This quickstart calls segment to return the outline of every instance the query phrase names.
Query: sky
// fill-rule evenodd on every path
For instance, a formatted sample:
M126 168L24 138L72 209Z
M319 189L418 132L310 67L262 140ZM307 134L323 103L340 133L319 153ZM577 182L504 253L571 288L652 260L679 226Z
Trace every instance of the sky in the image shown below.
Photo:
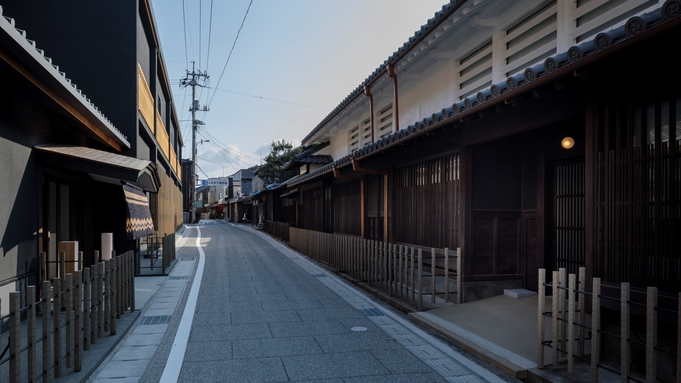
M191 158L191 87L180 87L180 81L194 65L197 71L205 71L211 77L196 92L201 107L207 106L211 111L197 113L196 118L206 123L197 130L197 172L200 178L228 176L240 169L259 164L268 153L272 140L287 140L296 145L372 72L439 10L447 0L251 0L152 0L152 6L184 141L182 158Z

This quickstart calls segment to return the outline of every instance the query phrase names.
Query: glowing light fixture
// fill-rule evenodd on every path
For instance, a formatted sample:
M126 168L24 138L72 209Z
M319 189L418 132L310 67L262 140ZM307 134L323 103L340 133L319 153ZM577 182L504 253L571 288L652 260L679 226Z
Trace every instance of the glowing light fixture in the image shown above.
M570 149L574 146L575 142L573 138L571 137L566 137L562 139L561 143L562 147L566 149Z

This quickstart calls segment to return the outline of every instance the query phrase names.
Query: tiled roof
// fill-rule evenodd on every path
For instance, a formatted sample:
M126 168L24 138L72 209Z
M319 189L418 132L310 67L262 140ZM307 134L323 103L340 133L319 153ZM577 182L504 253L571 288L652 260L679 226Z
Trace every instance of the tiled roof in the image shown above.
M59 66L53 63L51 58L45 56L45 52L41 49L37 47L36 42L27 38L27 32L16 27L14 19L4 15L0 5L0 31L5 32L0 41L3 45L8 41L4 37L9 37L10 41L12 40L19 46L18 50L25 55L27 54L46 72L56 80L72 95L74 99L79 101L89 112L95 118L110 131L113 139L127 148L131 147L126 136L114 126L111 122L71 80L65 76L67 74L59 70Z
M287 170L293 167L297 164L327 164L333 162L332 156L328 155L308 155L303 156L299 155L295 156L292 160L288 162L281 167L281 170Z
M677 22L681 21L681 0L667 0L661 7L645 14L629 18L625 24L617 28L597 34L594 39L572 46L565 52L559 53L549 57L543 62L527 68L523 71L485 89L476 94L434 113L429 117L408 126L360 149L332 163L298 178L290 187L303 183L308 180L333 171L333 167L340 168L351 162L352 157L364 157L402 142L409 140L427 130L452 122L501 100L510 92L523 91L541 83L544 78L553 78L572 70L571 66L582 63L592 57L598 58L597 53L611 50L629 39L633 38L650 29L660 26L673 20Z

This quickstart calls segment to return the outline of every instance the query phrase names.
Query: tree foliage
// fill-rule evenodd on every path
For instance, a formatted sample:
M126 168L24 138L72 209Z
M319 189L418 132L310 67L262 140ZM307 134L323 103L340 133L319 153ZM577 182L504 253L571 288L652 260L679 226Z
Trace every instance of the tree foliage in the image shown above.
M290 142L283 140L279 140L277 141L272 141L270 148L270 152L264 159L265 163L258 168L258 177L262 179L267 186L267 184L284 182L296 174L295 170L282 171L281 167L292 159L296 155L302 152L303 146L296 147Z

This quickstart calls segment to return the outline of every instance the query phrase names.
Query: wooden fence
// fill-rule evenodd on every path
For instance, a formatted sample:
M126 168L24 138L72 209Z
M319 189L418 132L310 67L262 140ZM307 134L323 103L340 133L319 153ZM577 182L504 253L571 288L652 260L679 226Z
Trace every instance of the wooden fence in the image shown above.
M629 282L622 282L620 288L621 295L619 299L602 295L600 278L594 278L592 282L592 293L585 291L586 284L584 267L579 269L579 275L572 274L568 275L564 267L552 273L552 283L545 283L546 277L544 269L539 269L538 330L538 351L537 364L539 369L544 368L545 348L549 348L553 365L556 366L567 359L567 373L574 372L575 360L589 363L591 367L591 382L599 382L599 368L621 375L622 381L657 382L658 356L663 353L676 360L676 381L681 383L681 293L679 293L679 306L677 310L671 310L658 306L658 287L648 287L646 291L646 303L637 303L631 299ZM658 317L659 313L676 318L678 327L675 352L671 352L658 346ZM620 308L620 334L611 334L601 328L601 309L603 300L617 301ZM607 364L601 363L601 341L606 336L620 340L620 361L619 370ZM631 374L632 345L645 350L645 377ZM636 339L631 330L632 309L644 311L645 319L645 339L641 340ZM546 311L546 287L551 287L552 299L550 311ZM586 300L591 298L591 319L589 323L586 313ZM545 333L545 318L551 319L551 331L548 337ZM590 340L584 336L590 333ZM591 347L585 347L588 340ZM590 348L590 356L585 355Z
M289 230L290 226L288 223L280 222L269 221L265 220L264 223L264 230L271 235L284 241L288 242L290 237L289 236Z
M8 382L48 382L53 378L61 378L65 368L80 371L82 367L83 353L107 333L111 335L116 335L116 322L126 310L135 311L134 288L134 253L130 251L106 261L97 263L91 267L63 275L63 279L57 278L42 282L42 298L36 302L37 296L36 286L27 286L26 306L22 307L21 292L11 292L9 296L10 302L10 311L6 316L0 316L0 320L9 319L9 337L6 348L0 351L0 367L9 363ZM35 321L38 313L41 317L41 323ZM22 326L22 316L27 318ZM0 381L5 381L5 377L0 375ZM27 367L22 372L22 366Z
M437 296L448 303L452 294L456 295L456 303L462 303L461 284L462 280L461 267L462 263L461 250L451 251L447 249L424 248L401 244L389 243L336 234L325 233L295 228L290 228L290 247L328 266L385 291L391 296L398 296L417 304L419 311L423 308L424 295L429 295L431 304L436 303Z

